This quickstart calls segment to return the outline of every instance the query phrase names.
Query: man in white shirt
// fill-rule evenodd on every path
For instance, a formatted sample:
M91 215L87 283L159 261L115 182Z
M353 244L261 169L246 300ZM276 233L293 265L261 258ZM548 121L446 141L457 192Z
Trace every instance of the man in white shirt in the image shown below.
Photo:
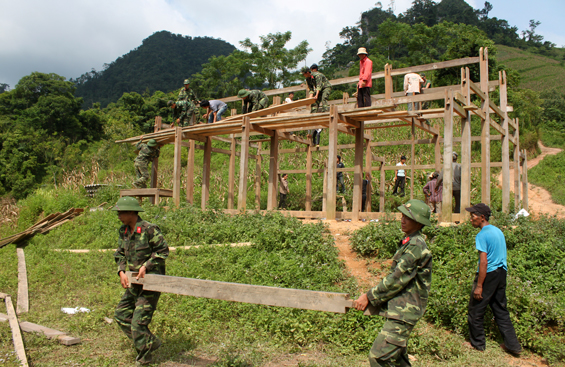
M290 92L284 102L286 105L286 103L290 103L293 102L294 97L294 93L292 92Z
M400 192L399 196L404 197L405 195L405 182L406 176L405 171L402 167L406 167L406 160L407 160L405 156L401 156L401 162L397 163L396 166L400 167L395 172L395 184L392 195L397 195L397 189L400 188Z
M410 96L420 94L420 89L421 83L424 83L424 81L419 74L413 73L407 73L404 78L404 91L406 96ZM414 103L408 103L408 111L413 110Z

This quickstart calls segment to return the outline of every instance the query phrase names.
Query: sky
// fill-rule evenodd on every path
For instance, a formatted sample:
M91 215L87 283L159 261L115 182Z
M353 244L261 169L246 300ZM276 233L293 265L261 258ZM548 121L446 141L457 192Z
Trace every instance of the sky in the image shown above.
M104 63L109 63L139 46L145 38L158 31L166 30L177 34L220 38L239 48L239 41L249 38L255 43L259 43L259 36L271 33L291 31L293 38L286 46L291 48L306 39L313 50L307 57L306 64L318 62L327 48L341 42L338 34L345 26L353 26L359 21L361 13L377 6L375 1L358 1L326 0L318 3L299 0L249 0L245 2L230 0L200 1L188 0L18 0L0 0L0 83L7 83L13 88L21 78L35 71L58 74L70 78L75 78L92 69L101 70ZM508 20L511 25L523 30L527 28L531 18L542 22L535 32L561 47L565 47L565 29L562 19L565 9L565 0L490 0L493 8L489 16ZM411 6L412 0L395 0L394 8L396 15ZM475 8L482 8L485 0L465 0ZM390 0L381 0L384 9L390 7Z

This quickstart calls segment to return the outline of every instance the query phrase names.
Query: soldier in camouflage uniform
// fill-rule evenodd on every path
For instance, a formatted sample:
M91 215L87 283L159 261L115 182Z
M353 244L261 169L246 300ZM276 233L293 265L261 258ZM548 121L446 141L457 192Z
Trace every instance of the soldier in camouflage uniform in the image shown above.
M331 85L325 76L321 73L317 71L311 71L308 67L304 67L301 71L306 80L309 90L310 98L314 96L317 100L312 106L311 111L312 113L325 112L329 111L328 97L331 93L332 89Z
M262 91L258 90L251 90L241 89L238 93L238 98L244 99L243 100L242 114L243 114L263 109L267 107L269 102L268 98Z
M370 367L385 366L411 366L406 349L409 336L415 325L425 312L431 283L432 269L432 254L428 249L424 237L421 232L422 227L430 224L430 209L425 203L419 200L411 200L397 209L402 213L401 229L406 235L404 239L399 242L399 247L393 259L390 273L381 280L379 284L354 301L354 308L364 311L370 301L372 306L379 308L379 315L387 318L382 330L377 337L369 353Z
M145 274L156 274L165 275L165 261L169 253L169 248L158 226L142 220L137 213L144 211L139 205L136 199L131 197L124 197L119 199L117 203L112 210L118 211L118 217L123 224L119 230L119 239L118 248L114 255L121 284L125 291L115 311L115 320L128 338L132 339L136 350L138 354L136 360L140 364L152 364L152 352L160 347L162 341L151 333L148 326L151 321L161 293L143 290L143 285L129 284L125 271L139 272L136 279L144 278Z
M131 184L136 188L145 188L149 177L148 163L154 159L154 158L158 158L160 153L160 149L155 139L150 139L146 144L142 142L143 135L140 140L136 145L136 150L139 151L138 155L135 160L134 165L136 173L136 180Z
M192 118L191 118L195 111L194 110L189 102L185 100L183 101L176 101L168 101L168 105L173 111L173 122L170 127L174 127L176 123L177 125L182 127L187 126L192 126Z
M186 101L186 108L189 114L188 115L189 119L194 114L197 121L199 117L199 109L196 107L199 105L199 101L194 91L190 87L190 80L185 78L184 83L184 88L181 89L177 98L177 103L182 101Z

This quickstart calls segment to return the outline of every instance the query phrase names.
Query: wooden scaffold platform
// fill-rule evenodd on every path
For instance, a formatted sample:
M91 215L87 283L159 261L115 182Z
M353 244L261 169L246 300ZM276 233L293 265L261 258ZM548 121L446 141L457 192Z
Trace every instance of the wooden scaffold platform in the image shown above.
M212 153L229 154L228 198L226 212L233 213L246 211L249 164L250 159L256 160L255 195L259 205L261 177L260 168L265 155L269 160L267 210L277 210L278 174L306 174L305 211L285 211L286 215L304 218L349 219L354 220L383 218L385 203L385 172L398 169L395 165L387 165L384 158L378 156L379 147L410 146L412 159L407 168L411 182L411 199L413 195L414 175L416 170L443 170L443 201L440 222L463 221L469 213L452 213L452 155L455 143L459 143L461 162L461 208L470 206L471 190L471 168L481 169L481 202L490 205L491 168L502 167L502 210L508 213L510 202L510 165L514 167L515 210L528 207L526 153L519 148L519 121L508 117L513 108L507 104L507 80L505 71L500 71L498 80L489 80L488 50L481 48L479 57L472 57L394 70L387 64L384 71L373 73L373 79L385 78L385 93L372 96L372 107L355 108L355 100L344 93L343 100L330 101L330 112L314 114L301 113L300 109L313 103L314 99L309 98L281 105L279 95L293 91L304 90L304 85L266 91L266 95L273 96L273 105L263 110L229 117L217 123L169 128L157 116L154 133L144 135L144 139L156 139L159 144L174 144L174 159L172 196L177 207L181 201L181 148L188 148L186 179L186 201L194 203L194 150L204 150L201 207L205 208L209 199L211 158ZM461 84L427 89L423 93L411 97L393 90L393 76L461 66ZM354 182L352 212L336 212L337 193L336 178L337 172L354 172ZM399 127L411 127L411 139L397 141L372 141L371 129L391 129ZM308 141L292 133L311 129L327 129L329 133L329 146L315 147ZM279 154L306 153L306 167L302 169L279 170ZM312 173L323 173L323 211L312 211ZM415 146L422 144L434 145L434 163L416 165L414 161ZM338 150L353 149L355 154L353 167L337 169ZM378 213L371 212L372 171L377 171L380 204ZM429 101L443 101L444 108L403 110L396 107L405 104L419 105ZM312 170L312 152L327 151L325 168ZM501 161L491 162L490 146L492 141L501 141ZM481 161L471 162L471 142L481 142ZM471 115L479 116L481 136L471 136ZM366 200L367 212L361 212L363 172L368 182ZM151 188L157 190L158 159L154 159L152 167ZM355 144L338 145L339 133L355 136ZM240 156L237 205L235 201L235 159ZM472 81L468 65L479 64L480 81ZM329 81L333 85L355 83L358 77L349 77ZM302 146L291 149L279 149L280 140L292 141ZM230 144L230 150L212 147L213 140ZM497 89L501 105L497 106L489 96ZM429 135L428 139L416 139L416 128ZM136 144L141 137L133 137L116 142ZM443 119L443 130L429 122L433 119ZM250 140L253 135L265 135L268 139ZM261 150L264 141L270 141L270 150ZM480 107L470 101L473 95L480 100ZM221 99L225 102L237 101L237 96ZM454 137L454 128L460 128L461 137ZM131 189L126 194L136 196L136 189ZM513 147L511 161L510 142ZM236 152L237 144L242 148Z

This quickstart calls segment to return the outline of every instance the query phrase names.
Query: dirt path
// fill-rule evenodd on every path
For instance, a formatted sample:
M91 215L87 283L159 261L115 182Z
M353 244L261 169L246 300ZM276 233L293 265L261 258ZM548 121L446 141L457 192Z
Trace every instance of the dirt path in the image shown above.
M542 214L555 215L560 218L565 218L565 206L557 204L552 201L551 194L546 190L536 185L528 184L528 192L529 212L532 214ZM554 155L562 151L562 149L546 147L540 142L537 142L541 150L541 154L527 163L528 165L528 169L530 169L537 165L546 155ZM514 176L514 169L510 169L510 175L512 181ZM498 177L499 186L501 187L502 183L501 173ZM514 192L514 186L511 182L510 188L511 192Z

